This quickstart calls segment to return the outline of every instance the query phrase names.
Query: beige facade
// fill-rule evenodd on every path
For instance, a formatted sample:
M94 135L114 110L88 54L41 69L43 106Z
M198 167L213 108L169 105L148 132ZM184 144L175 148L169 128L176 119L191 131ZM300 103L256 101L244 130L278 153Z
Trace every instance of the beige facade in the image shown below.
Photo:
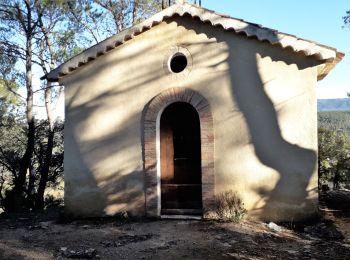
M96 216L113 215L124 210L139 216L160 216L159 184L156 179L159 174L159 151L157 147L159 126L157 120L166 106L175 101L187 101L195 107L201 118L202 162L203 205L210 205L213 196L227 190L234 190L241 196L250 217L272 221L295 220L312 216L317 210L318 195L317 190L317 118L315 84L325 61L276 45L204 23L189 16L175 16L165 20L88 63L59 78L59 82L65 86L65 157L64 161L65 181L65 205L67 212L75 216ZM177 52L183 53L188 61L186 69L178 74L169 70L169 59ZM201 117L201 107L190 98L194 96L199 97L208 103ZM150 105L157 96L160 101L149 110ZM205 183L209 187L205 196Z

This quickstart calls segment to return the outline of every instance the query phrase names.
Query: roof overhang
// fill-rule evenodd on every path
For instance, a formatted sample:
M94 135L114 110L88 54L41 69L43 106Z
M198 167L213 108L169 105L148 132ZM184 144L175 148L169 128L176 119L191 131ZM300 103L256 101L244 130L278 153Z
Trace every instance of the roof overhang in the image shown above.
M250 38L255 38L260 41L267 41L273 45L277 45L283 48L290 48L295 52L301 52L306 56L312 56L321 62L318 72L318 80L323 79L341 60L345 54L338 51L334 48L327 46L308 40L299 38L295 36L281 32L239 19L233 18L223 14L219 14L213 11L189 4L177 4L169 7L156 14L142 22L111 37L89 48L72 58L41 78L50 81L58 81L60 77L67 75L90 62L107 53L120 45L167 19L176 15L181 16L189 15L190 17L198 19L203 22L208 22L215 26L220 26L226 30L231 30L238 34L243 34Z

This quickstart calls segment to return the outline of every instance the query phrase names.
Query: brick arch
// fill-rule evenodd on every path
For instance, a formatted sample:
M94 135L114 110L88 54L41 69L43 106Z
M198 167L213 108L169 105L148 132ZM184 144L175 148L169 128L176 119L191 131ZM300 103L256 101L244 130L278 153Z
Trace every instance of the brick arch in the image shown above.
M159 153L157 147L159 144L159 125L160 117L164 109L169 105L175 102L185 102L192 105L196 110L199 116L200 122L201 148L202 191L203 214L210 208L213 202L215 186L214 157L214 142L213 119L209 102L202 95L195 91L188 88L182 88L178 87L165 90L153 98L144 109L143 126L144 136L143 141L143 157L145 177L145 204L146 215L152 217L160 217L160 180Z

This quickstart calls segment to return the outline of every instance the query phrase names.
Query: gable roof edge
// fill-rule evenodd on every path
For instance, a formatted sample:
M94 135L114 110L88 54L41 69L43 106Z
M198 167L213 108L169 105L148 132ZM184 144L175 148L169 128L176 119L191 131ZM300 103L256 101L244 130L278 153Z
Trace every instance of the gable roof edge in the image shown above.
M213 11L189 4L175 4L163 10L142 22L106 39L75 56L59 66L41 78L50 81L58 81L59 78L71 73L82 66L112 50L125 42L146 31L154 26L175 15L183 16L187 14L193 18L197 18L204 22L208 22L214 26L220 26L227 30L233 30L239 34L244 34L248 37L253 37L260 41L267 41L273 45L278 45L284 48L292 48L294 52L302 52L307 56L313 56L317 59L324 62L322 69L319 69L318 80L323 79L336 64L341 61L345 54L337 51L337 49L308 40L300 38L290 34L279 32L273 29L267 28L257 24L251 23L225 15L217 13Z

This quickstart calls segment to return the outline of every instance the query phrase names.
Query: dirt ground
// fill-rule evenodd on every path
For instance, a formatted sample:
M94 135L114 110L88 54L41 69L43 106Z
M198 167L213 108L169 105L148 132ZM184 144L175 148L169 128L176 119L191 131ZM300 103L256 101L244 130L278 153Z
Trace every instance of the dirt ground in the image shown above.
M299 226L293 230L286 227L277 226L277 231L270 228L267 223L248 221L239 224L208 221L190 220L151 220L109 219L77 220L67 223L58 223L56 216L51 217L39 215L25 215L13 217L0 217L0 259L134 259L350 259L350 218L330 218L309 226Z

